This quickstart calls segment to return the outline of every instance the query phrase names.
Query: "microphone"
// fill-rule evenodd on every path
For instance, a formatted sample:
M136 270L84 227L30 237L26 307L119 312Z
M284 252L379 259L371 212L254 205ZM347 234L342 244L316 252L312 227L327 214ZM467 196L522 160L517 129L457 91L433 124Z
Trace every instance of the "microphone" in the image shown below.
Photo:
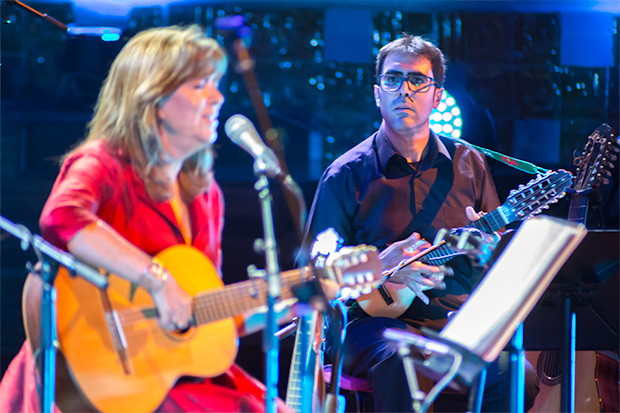
M243 115L238 114L230 117L225 124L225 132L232 142L239 146L251 155L255 161L254 168L256 173L264 173L271 178L283 174L275 153L265 145L252 123Z

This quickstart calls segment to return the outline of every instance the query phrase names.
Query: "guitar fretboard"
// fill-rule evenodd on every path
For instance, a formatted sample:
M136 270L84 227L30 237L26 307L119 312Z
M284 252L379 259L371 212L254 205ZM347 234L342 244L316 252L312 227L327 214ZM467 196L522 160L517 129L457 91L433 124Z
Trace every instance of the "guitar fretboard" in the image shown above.
M469 226L487 233L493 233L509 223L505 217L501 207L500 207L483 216L479 219L471 223ZM423 263L436 266L445 264L453 258L464 253L456 251L447 245L442 245L424 256L421 260Z
M570 201L568 219L571 222L585 224L586 219L587 215L588 205L589 201L587 195L582 195L578 193L572 193Z
M194 321L196 325L206 324L235 316L266 305L267 301L267 281L261 278L237 283L220 290L195 296L193 304L194 314ZM292 287L310 279L312 275L309 269L305 269L283 272L281 280L281 291L280 300L295 298ZM318 271L323 271L329 269L314 269Z
M307 377L306 370L312 337L312 333L316 327L317 318L312 315L308 315L299 317L297 331L291 363L285 401L287 406L294 412L302 412L304 409L304 387L303 382Z
M265 279L258 278L226 286L220 290L213 291L195 296L193 300L193 325L197 326L233 317L261 307L267 304L267 283ZM292 270L281 273L281 291L280 300L286 300L294 298L293 287L311 279L314 275L326 278L335 277L334 272L340 270L329 267L310 269L306 267L299 270ZM150 308L142 311L145 317L152 318L157 316L156 308Z

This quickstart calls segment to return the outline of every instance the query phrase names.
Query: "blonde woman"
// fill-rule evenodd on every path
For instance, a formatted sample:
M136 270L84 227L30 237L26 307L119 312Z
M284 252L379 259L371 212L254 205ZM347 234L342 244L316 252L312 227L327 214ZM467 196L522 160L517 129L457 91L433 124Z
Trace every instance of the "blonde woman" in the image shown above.
M226 55L214 40L207 38L198 27L169 27L149 29L137 35L128 42L116 58L102 87L87 138L66 156L40 219L41 233L48 241L70 252L83 261L118 275L148 290L157 308L161 327L172 332L189 328L192 314L191 299L164 267L151 259L160 251L177 244L191 245L203 252L219 270L221 263L221 241L224 207L221 191L212 174L212 145L217 137L218 115L224 99L218 87L227 65ZM186 380L172 389L159 408L160 411L263 411L263 389L258 382L234 365L223 376L204 380ZM32 352L27 342L6 373L0 388L0 411L37 411L38 407L36 388L34 384ZM248 325L239 322L241 331Z

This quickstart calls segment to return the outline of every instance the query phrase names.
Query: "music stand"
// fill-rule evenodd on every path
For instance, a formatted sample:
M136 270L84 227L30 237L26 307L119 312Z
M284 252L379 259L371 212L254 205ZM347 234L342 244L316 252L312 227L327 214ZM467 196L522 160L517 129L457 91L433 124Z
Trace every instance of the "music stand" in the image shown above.
M561 395L561 410L570 412L574 412L575 386L575 352L578 347L595 350L617 350L619 342L618 327L618 301L619 235L616 231L590 231L582 242L560 270L537 306L525 322L525 347L529 349L560 349L560 357L563 369ZM599 297L612 293L612 289L600 289L604 282L608 288L615 283L615 295L608 300ZM598 312L593 308L598 306ZM596 300L605 301L600 303Z
M442 389L436 389L441 385L446 386L444 378L454 369L454 364L461 358L461 364L449 385L458 389L471 388L470 399L470 409L480 411L487 363L494 361L513 336L517 328L528 315L562 266L587 233L586 227L555 218L540 216L523 223L505 249L465 303L437 336L423 330L434 341L443 346L448 346L451 350L448 355L443 347L435 353L426 345L418 345L420 336L410 333L411 340L397 339L402 348L403 343L421 350L431 355L425 360L413 359L419 369L426 375L438 382L425 397L418 411L425 411ZM411 353L400 352L405 358L412 357ZM412 396L416 399L418 389L412 389ZM385 336L390 339L390 332Z

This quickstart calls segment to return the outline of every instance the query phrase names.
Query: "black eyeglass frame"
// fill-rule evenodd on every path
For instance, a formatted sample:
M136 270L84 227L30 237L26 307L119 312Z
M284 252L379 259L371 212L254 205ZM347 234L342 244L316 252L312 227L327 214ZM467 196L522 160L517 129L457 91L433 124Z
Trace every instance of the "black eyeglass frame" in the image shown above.
M391 92L398 92L402 87L405 81L409 82L411 91L414 93L424 93L428 92L433 85L437 88L441 88L441 87L434 78L422 74L418 74L410 76L404 76L392 73L387 73L377 76L378 85L382 91L390 93ZM381 79L386 76L392 76L400 79L398 87L394 90L386 90L383 85ZM422 77L431 81L418 90L415 90L415 86L413 86L410 79L414 77Z

